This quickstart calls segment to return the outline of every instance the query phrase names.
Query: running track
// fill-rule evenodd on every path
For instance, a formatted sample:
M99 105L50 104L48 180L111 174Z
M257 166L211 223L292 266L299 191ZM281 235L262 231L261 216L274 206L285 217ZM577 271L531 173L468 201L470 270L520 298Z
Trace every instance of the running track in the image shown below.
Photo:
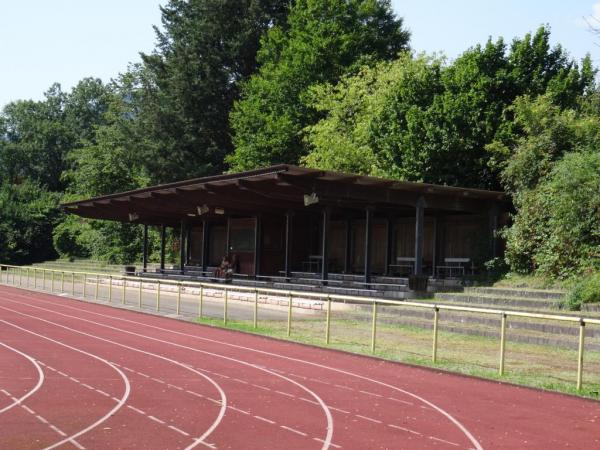
M493 449L555 449L559 448L600 449L600 403L363 357L259 337L111 307L0 286L0 449L74 448L81 449L261 448L280 449L378 449Z

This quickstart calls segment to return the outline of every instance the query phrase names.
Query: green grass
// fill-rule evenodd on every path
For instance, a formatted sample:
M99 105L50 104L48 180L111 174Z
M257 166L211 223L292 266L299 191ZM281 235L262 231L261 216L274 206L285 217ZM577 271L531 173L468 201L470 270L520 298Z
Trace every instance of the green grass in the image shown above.
M585 355L583 390L576 391L577 351L547 346L507 342L506 349L505 373L502 377L498 374L499 354L499 339L440 331L438 337L438 359L436 363L431 361L432 343L432 331L416 327L379 323L377 327L376 352L371 354L371 325L369 321L351 319L332 319L331 326L330 345L325 344L325 325L323 319L294 321L291 336L287 337L287 321L261 321L255 330L249 321L229 321L225 327L222 319L196 318L197 323L218 327L237 330L270 337L366 355L371 355L388 360L435 368L457 373L592 398L600 400L600 353L588 351Z
M563 282L538 275L524 275L512 273L508 273L504 278L494 283L492 287L519 288L541 289L564 290L568 288L568 283Z

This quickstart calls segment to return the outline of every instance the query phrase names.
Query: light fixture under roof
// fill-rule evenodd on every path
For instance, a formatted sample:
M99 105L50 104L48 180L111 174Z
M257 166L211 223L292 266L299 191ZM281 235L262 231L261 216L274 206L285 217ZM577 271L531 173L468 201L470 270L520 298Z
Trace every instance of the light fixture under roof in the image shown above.
M304 204L305 206L309 206L315 204L319 202L319 198L315 192L312 193L308 195L306 193L304 196Z
M139 214L134 212L128 214L129 221L131 222L135 221L139 219Z
M214 210L215 214L221 215L225 214L225 212L224 208L217 207L216 206Z
M199 206L197 208L197 213L198 215L202 215L208 213L210 209L208 206L209 205L203 204L205 205Z

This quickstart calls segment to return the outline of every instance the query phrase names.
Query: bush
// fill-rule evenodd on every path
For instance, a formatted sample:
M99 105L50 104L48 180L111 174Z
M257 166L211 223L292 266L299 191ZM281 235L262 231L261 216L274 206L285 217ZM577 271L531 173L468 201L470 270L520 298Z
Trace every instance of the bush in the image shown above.
M600 303L600 272L595 272L591 274L580 278L573 286L567 295L566 302L569 309L574 310L580 310L582 305L586 303Z

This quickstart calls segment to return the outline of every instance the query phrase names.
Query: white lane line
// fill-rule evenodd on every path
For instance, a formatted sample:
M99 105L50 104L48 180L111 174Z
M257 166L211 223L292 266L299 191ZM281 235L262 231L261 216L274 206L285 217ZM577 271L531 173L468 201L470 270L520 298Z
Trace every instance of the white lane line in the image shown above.
M277 390L274 391L274 392L279 394L282 395L292 398L296 398L296 396L292 394L285 392Z
M0 308L14 313L23 316L27 317L65 329L75 333L83 335L124 348L137 352L155 357L160 359L180 366L199 375L207 380L218 390L221 397L220 408L219 414L211 426L199 437L194 439L193 443L188 446L185 450L189 450L204 442L206 438L214 431L221 421L225 413L227 404L225 392L222 389L213 379L198 371L178 361L156 354L107 339L77 330L75 330L71 327L66 326L31 315L0 306ZM107 362L107 363L116 369L126 382L126 399L129 395L130 388L129 383L123 372L116 367ZM55 342L78 351L85 353L81 350L76 349L65 344L55 341ZM77 319L77 317L59 313L56 314ZM32 305L28 305L34 308L51 311L43 308ZM77 436L86 432L92 428L88 428L77 434ZM21 328L3 320L0 321L15 327ZM123 405L120 403L115 407L115 411ZM33 334L38 334L24 329L23 330ZM39 336L52 341L52 339L39 335ZM13 303L19 303L14 301L5 299ZM102 359L94 355L89 354L91 356ZM101 419L103 422L107 417Z
M357 414L355 414L356 417L372 422L380 424L382 423L382 421L365 416Z
M429 439L444 443L454 446L459 447L460 445L456 443L446 440L432 436L429 436Z
M36 415L36 418L41 422L45 424L49 424L47 420L43 417L39 415Z
M483 448L474 436L468 431L464 425L445 410L422 397L411 392L393 385L352 372L318 363L245 346L182 332L161 327L142 322L104 314L66 305L60 305L61 307L97 316L142 326L143 327L162 331L177 335L238 349L300 363L320 368L373 383L396 391L406 395L426 404L446 418L456 426L474 446L475 450L483 450ZM402 403L411 404L410 402L406 402L389 396L388 399ZM28 304L28 306L52 312L54 311ZM329 441L328 445L337 446ZM49 302L38 300L43 303L49 303ZM196 351L203 352L205 351L196 349ZM74 316L65 315L69 318ZM192 347L184 347L189 349Z
M297 434L306 438L307 434L301 431L297 430L293 428L282 425L280 425L281 428Z
M382 398L384 396L376 393L368 392L370 391L359 390L358 392L368 395Z
M85 383L81 383L82 386L90 390L95 390L95 388Z
M257 419L263 421L270 424L274 424L277 423L273 421L265 418L261 416L255 415L252 416L256 418Z
M23 409L24 409L29 413L33 415L35 415L35 413L32 409L25 405L21 405Z
M121 377L125 384L125 390L123 395L119 402L105 415L87 427L46 448L45 450L49 450L58 447L67 442L75 441L75 439L98 426L116 413L125 403L130 393L130 386L129 381L122 371L108 361L98 356L80 349L51 338L26 329L17 325L1 319L0 322L29 334L33 335L90 357L108 365L116 371Z
M168 425L168 429L169 428L185 436L190 436L190 434L172 425Z
M392 401L409 405L413 406L414 404L414 403L407 401L399 399L392 397L387 397L387 399Z
M146 412L143 411L131 405L127 405L127 407L136 412L142 415L146 415Z
M251 414L247 411L231 406L229 406L229 408L235 411L246 415L250 415Z
M95 389L95 391L102 395L106 397L111 397L111 395L99 389Z
M252 386L263 390L270 391L271 391L271 389L267 387L251 383Z
M333 443L329 443L329 446L336 448L341 448L341 446ZM325 443L323 439L317 438L316 437L312 439L318 442L320 442L324 444Z
M338 384L333 384L333 386L338 388L348 390L355 391L355 389L350 387Z
M148 415L147 417L152 420L160 424L164 425L165 423L166 422L160 419L159 419L152 415Z
M23 401L24 401L40 389L45 379L44 373L41 368L37 361L32 357L0 341L0 345L18 354L28 360L35 368L37 372L38 378L36 385L30 390L25 394L17 399L12 401L14 402L0 409L0 414L5 412L17 405L22 405ZM3 390L3 392L7 392Z
M151 380L152 380L159 383L164 384L165 384L165 381L152 377L151 376Z
M8 301L23 306L27 306L32 308L49 312L58 315L74 319L78 321L92 324L149 340L162 343L179 348L189 350L194 352L208 355L257 369L281 378L299 387L317 400L325 414L327 422L326 433L322 449L325 450L331 445L334 427L331 413L328 407L322 399L316 393L305 386L277 372L252 363L227 356L167 341L122 329L83 318L62 313L53 310L22 302L6 299ZM0 308L24 316L57 326L79 334L86 335L104 341L127 348L133 348L119 343L67 327L48 320L0 306ZM199 443L204 443L203 441L208 434L197 439L194 444L186 448L186 450L191 449ZM223 415L227 404L221 401L222 411ZM74 308L63 305L67 308L82 311L78 308ZM97 313L91 313L101 316L110 317L105 315ZM134 350L150 354L152 354L141 350L136 349ZM43 303L49 303L42 300L39 301ZM160 355L154 355L163 359Z
M68 435L67 434L55 426L51 424L48 426L53 430L60 435L64 437Z
M247 381L236 378L232 378L232 380L243 384L250 384Z
M413 434L417 435L422 436L422 433L418 432L414 430L396 425L392 424L388 424L389 427L397 429L403 431Z

